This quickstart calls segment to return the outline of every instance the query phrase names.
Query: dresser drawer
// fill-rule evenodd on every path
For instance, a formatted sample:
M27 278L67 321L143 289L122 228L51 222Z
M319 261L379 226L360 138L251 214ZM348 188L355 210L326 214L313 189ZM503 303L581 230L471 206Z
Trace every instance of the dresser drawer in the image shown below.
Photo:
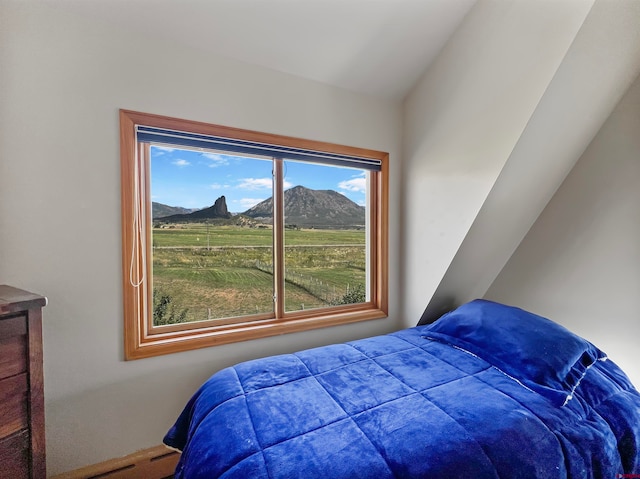
M43 380L42 347L42 307L46 305L46 298L11 286L0 284L0 479L46 479Z
M27 371L28 349L27 324L25 316L19 316L0 320L0 350L2 353L0 356L0 380Z
M29 421L28 407L27 403L28 395L28 387L27 374L23 373L16 376L0 380L0 439L10 435L24 428L28 427Z
M4 439L0 440L0 479L18 479L29 478L29 436L28 431L23 431L12 435Z

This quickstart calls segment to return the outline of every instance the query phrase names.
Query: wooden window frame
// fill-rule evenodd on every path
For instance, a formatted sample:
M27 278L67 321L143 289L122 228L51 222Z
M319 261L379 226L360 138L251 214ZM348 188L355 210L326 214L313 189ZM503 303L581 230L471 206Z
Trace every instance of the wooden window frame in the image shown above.
M386 317L388 310L388 153L365 149L240 129L120 109L122 245L123 302L124 310L124 359L131 360L218 345ZM370 262L369 266L370 298L368 302L285 313L283 302L277 302L273 315L254 315L213 322L205 321L166 326L152 326L152 280L151 221L150 177L144 163L149 155L137 154L136 125L171 129L206 135L376 159L381 161L381 170L371 173L369 231ZM283 240L284 228L277 220L278 215L274 211L274 270L283 269L283 255L277 252ZM275 291L278 296L284 287L283 275L276 275ZM136 220L140 223L138 233L132 226ZM136 218L136 202L138 202L140 215ZM279 207L274 195L274 206Z

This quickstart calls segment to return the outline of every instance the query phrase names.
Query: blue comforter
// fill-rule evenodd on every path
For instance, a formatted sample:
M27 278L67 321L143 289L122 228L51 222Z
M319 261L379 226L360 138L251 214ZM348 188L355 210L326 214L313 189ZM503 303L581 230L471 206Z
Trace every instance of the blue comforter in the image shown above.
M214 374L195 394L165 438L166 444L184 451L176 470L176 479L249 478L341 478L594 478L640 477L640 396L623 372L596 347L553 322L520 309L477 299L446 315L434 323L382 336L242 363Z

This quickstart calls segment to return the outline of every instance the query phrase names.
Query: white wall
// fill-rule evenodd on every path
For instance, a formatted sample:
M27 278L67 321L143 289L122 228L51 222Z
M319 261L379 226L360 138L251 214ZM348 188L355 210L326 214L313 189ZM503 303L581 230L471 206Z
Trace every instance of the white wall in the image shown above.
M593 0L527 1L479 0L438 58L404 102L403 259L402 307L407 326L418 318L430 300L547 88L592 6Z
M627 372L636 386L640 386L640 366L637 355L640 325L640 76L630 88L531 229L484 297L528 309L557 321L596 344Z
M33 2L2 1L0 11L0 281L47 295L50 302L44 312L44 346L48 471L52 475L158 444L193 390L214 371L241 360L397 330L399 258L400 105L358 95L338 89L128 33L66 14L63 10ZM386 151L391 153L390 246L390 319L295 334L130 362L123 362L118 108L134 110Z
M640 71L640 2L635 0L596 0L518 140L448 268L426 310L426 315L430 320L439 317L443 309L483 296L548 202Z

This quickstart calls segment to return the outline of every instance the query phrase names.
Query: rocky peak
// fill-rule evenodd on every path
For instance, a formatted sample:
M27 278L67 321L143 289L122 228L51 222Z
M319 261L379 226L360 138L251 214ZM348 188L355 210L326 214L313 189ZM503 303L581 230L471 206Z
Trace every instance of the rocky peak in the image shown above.
M166 221L189 221L218 218L231 218L232 216L227 207L225 196L221 196L216 200L212 206L187 214L183 214L173 215L161 218L158 218Z

